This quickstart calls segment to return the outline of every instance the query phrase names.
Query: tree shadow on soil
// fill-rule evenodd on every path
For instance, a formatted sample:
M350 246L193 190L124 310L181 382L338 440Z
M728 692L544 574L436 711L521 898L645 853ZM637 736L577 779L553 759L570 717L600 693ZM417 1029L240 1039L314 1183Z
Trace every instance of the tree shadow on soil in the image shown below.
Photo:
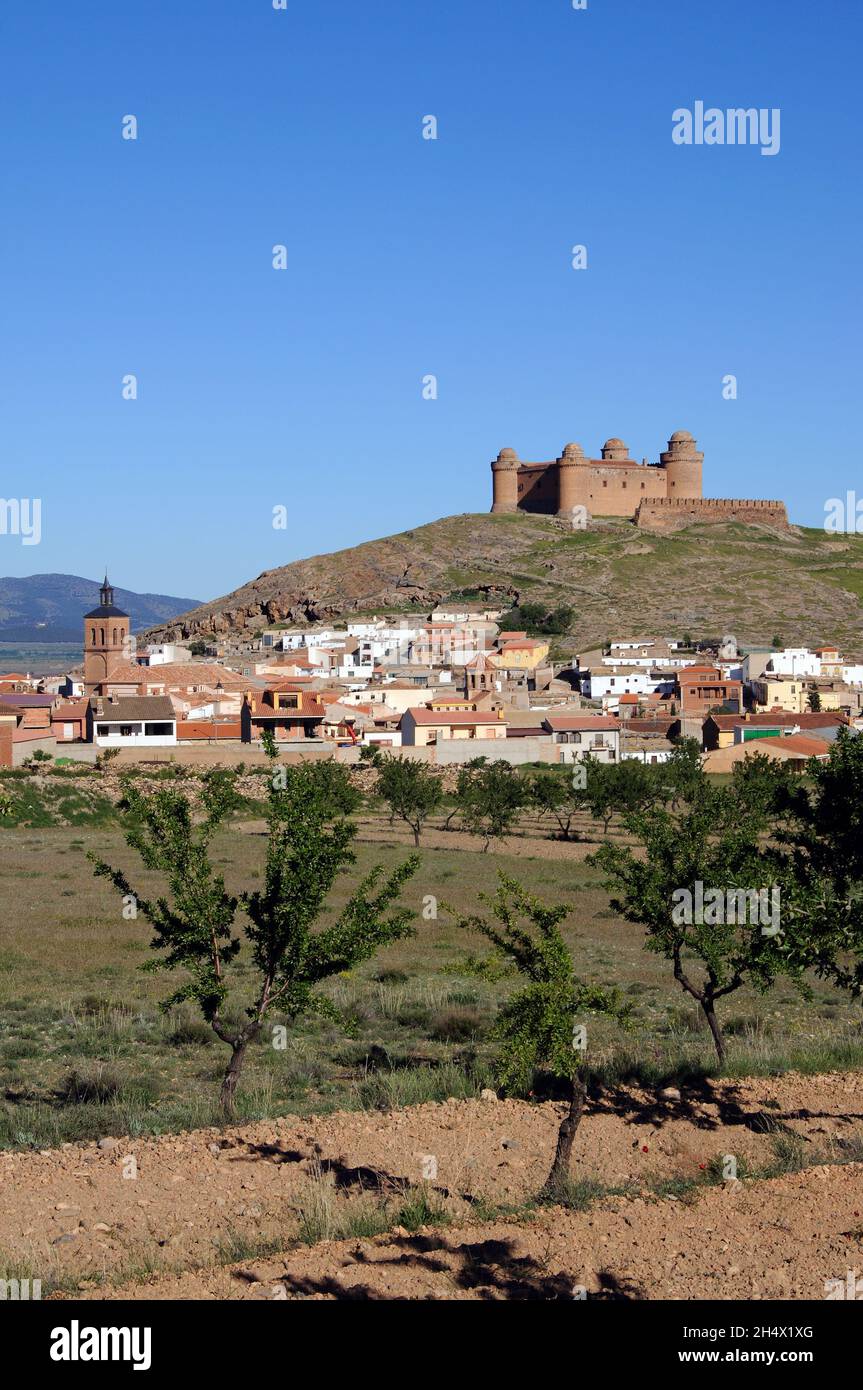
M367 1263L379 1272L444 1276L452 1298L457 1298L460 1291L474 1293L480 1300L569 1301L579 1298L579 1286L571 1276L562 1272L552 1274L534 1257L516 1254L514 1241L492 1239L452 1246L439 1235L398 1238L391 1243L392 1255L367 1260L357 1253L356 1264ZM340 1301L386 1301L417 1298L417 1293L399 1295L367 1283L345 1286L335 1276L287 1275L280 1280L290 1296L309 1297L322 1294ZM600 1290L589 1296L590 1301L627 1301L644 1299L644 1292L632 1282L620 1279L609 1271L601 1271L598 1275Z

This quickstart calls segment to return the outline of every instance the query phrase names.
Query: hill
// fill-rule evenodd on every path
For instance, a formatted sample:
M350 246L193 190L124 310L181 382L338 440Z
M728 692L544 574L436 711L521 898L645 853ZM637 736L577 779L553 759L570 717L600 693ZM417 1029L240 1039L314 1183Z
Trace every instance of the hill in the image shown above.
M584 648L616 635L733 633L741 642L769 644L773 637L814 646L828 640L842 644L849 655L860 653L863 627L863 536L831 536L821 530L796 528L785 531L740 523L697 524L672 534L657 536L640 531L627 521L608 521L577 533L553 517L521 514L452 516L387 538L269 570L229 594L183 614L151 631L151 640L253 631L271 624L314 622L370 612L426 613L441 600L463 599L538 603L573 608L572 645Z
M99 604L99 581L63 574L40 574L20 578L0 577L0 641L21 643L32 642L46 643L81 642L82 619L85 612ZM197 600L157 594L140 594L117 588L115 594L117 604L129 613L133 632L164 621L176 613L195 605Z

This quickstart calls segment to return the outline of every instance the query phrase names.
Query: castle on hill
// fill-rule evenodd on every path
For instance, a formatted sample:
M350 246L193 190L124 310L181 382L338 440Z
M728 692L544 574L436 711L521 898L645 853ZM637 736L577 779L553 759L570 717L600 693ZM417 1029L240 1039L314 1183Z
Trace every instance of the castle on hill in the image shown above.
M521 461L513 449L503 448L491 465L493 480L493 513L513 513L520 510L572 519L580 508L582 517L627 517L646 529L670 529L696 521L743 520L787 527L788 521L783 501L704 498L702 484L703 453L698 450L695 438L687 430L673 432L657 464L630 458L627 445L616 436L605 441L599 459L586 457L580 444L568 443L555 461L535 463Z

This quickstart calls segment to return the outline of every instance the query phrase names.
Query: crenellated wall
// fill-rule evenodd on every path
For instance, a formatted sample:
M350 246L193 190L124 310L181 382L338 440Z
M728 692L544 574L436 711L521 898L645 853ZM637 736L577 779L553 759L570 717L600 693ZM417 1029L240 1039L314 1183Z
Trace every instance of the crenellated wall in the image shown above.
M786 506L781 500L686 498L659 498L643 501L637 510L636 521L639 528L657 531L669 531L698 522L738 521L763 524L785 529L789 527Z

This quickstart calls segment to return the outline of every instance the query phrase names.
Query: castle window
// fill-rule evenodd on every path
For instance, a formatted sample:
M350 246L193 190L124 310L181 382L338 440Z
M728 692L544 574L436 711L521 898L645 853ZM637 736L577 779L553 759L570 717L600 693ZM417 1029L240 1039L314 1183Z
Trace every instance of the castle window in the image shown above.
M602 484L603 488L607 488L607 481L604 480Z
M104 646L105 644L105 629L100 627L100 644Z
M91 642L94 646L96 642L96 630L94 626L91 630Z
M645 490L645 484L643 481L641 484L641 490Z
M117 644L117 630L116 626L113 630L112 644L116 646Z
M626 481L623 481L622 484L622 489L625 490L627 486L627 485Z

